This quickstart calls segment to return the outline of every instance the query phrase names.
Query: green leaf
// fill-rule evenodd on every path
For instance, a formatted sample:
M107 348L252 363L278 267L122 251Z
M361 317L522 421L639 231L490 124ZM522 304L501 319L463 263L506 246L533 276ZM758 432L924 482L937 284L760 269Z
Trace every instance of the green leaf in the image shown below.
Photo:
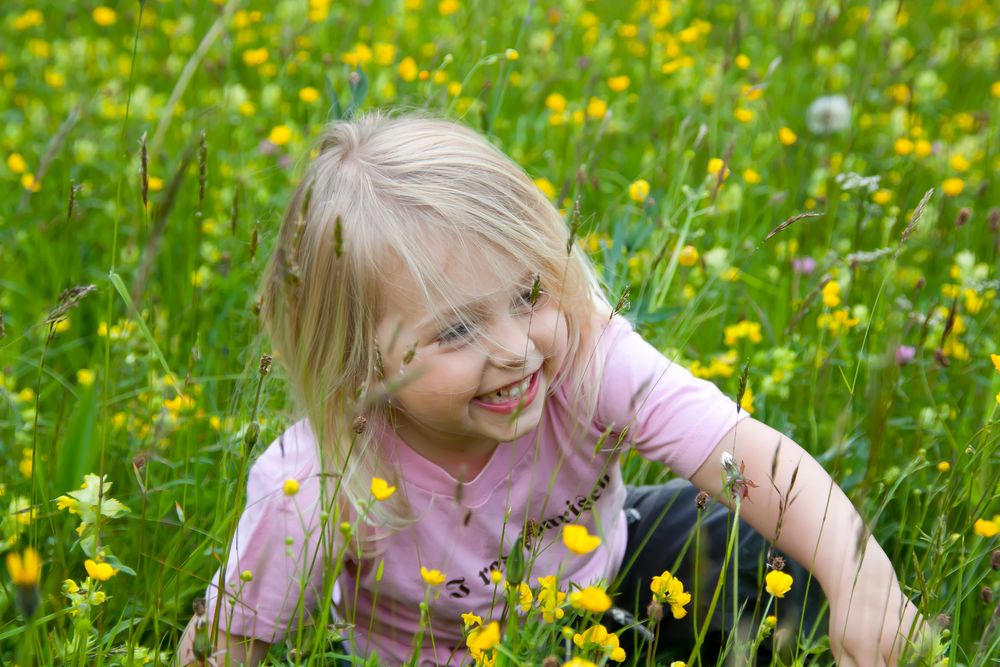
M120 277L116 272L112 271L109 274L109 279L125 303L129 312L132 313L139 328L143 336L146 340L167 376L175 382L171 384L179 394L178 383L174 374L169 368L164 356L155 341L144 321L136 310L126 287Z
M94 386L86 387L78 399L70 418L66 437L56 444L57 456L56 481L56 492L60 493L70 489L75 489L87 470L93 469L97 463L97 454L94 437L97 415L97 409Z

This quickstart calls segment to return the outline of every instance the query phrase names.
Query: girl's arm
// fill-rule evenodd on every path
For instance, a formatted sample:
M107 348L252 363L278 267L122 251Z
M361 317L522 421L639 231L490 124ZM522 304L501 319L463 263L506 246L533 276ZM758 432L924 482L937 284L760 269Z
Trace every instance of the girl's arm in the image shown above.
M727 490L720 458L724 451L732 454L737 466L745 464L744 477L757 485L747 488L748 500L741 502L741 516L764 536L812 572L830 602L830 646L839 665L879 666L896 664L914 624L921 619L915 607L902 592L890 560L874 538L868 534L864 522L848 498L817 461L791 439L762 423L748 417L735 425L690 479L696 486L732 507L733 499ZM777 463L772 484L772 467Z
M217 665L221 667L225 665L255 667L264 660L271 645L258 639L230 635L220 632L216 640L212 657ZM177 650L175 664L184 667L188 665L201 665L194 655L194 644L196 629L196 618L192 618L185 630L179 643Z

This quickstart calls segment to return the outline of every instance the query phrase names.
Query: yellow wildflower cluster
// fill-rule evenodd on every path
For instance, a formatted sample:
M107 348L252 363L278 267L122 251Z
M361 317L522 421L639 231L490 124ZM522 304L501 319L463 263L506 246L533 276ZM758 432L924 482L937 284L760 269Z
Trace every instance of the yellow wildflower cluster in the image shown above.
M691 362L689 369L694 376L704 379L710 379L716 377L730 378L733 375L738 357L735 350L730 350L722 354L714 357L707 366L698 361Z
M600 657L606 655L611 661L620 662L626 660L626 652L620 647L619 636L608 631L604 625L597 624L580 633L575 633L573 637L573 643L583 651L597 651Z
M550 623L556 620L563 618L564 614L562 607L567 594L559 589L555 575L551 576L539 577L538 581L541 586L537 597L539 609L541 609L543 620Z
M821 313L817 319L817 324L819 328L829 330L832 335L836 336L851 329L859 324L860 320L851 316L850 312L847 308L843 308L827 313Z
M744 320L724 328L724 341L726 346L734 346L741 340L746 339L753 343L760 343L762 340L760 323Z

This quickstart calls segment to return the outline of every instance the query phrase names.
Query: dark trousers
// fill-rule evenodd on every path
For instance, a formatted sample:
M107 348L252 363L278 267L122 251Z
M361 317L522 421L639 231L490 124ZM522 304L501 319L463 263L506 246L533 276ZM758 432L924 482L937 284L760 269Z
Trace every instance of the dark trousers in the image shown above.
M658 663L667 658L686 660L704 623L720 577L734 515L725 505L711 499L701 511L696 504L697 489L685 480L676 479L659 486L628 487L625 508L628 524L628 541L614 599L615 606L634 614L639 619L647 619L652 593L650 588L651 578L667 570L684 583L684 590L692 596L685 618L675 620L668 605L664 607L656 644ZM808 571L777 549L771 549L768 541L741 518L739 522L737 549L731 555L722 586L709 626L699 652L703 665L714 665L725 650L728 637L736 630L743 640L754 637L769 596L764 587L768 558L779 556L785 559L784 571L795 579L790 591L773 603L766 614L778 617L776 632L763 641L757 654L760 664L769 664L776 636L789 636L793 645L826 635L828 628L825 598L817 580L811 578ZM622 634L622 645L631 656L639 656L650 648L635 631ZM734 608L734 587L739 610L739 619Z

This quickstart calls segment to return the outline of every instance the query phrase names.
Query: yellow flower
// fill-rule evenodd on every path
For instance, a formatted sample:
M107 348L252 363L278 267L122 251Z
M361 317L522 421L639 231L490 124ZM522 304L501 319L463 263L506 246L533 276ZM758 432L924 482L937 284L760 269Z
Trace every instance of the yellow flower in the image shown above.
M530 586L523 582L522 582L517 586L518 599L518 603L521 608L521 610L526 612L531 609L531 604L534 598Z
M734 116L739 122L744 123L748 123L753 119L754 115L753 111L742 107L737 107L734 111Z
M307 86L299 90L299 99L305 103L312 103L318 100L320 96L319 92L315 87Z
M588 660L578 657L573 657L572 659L562 664L562 667L596 667L596 664Z
M286 479L283 485L283 490L284 494L288 496L292 496L298 493L299 489L299 483L296 479L290 478Z
M497 569L492 569L489 576L492 584L496 585L500 583L503 579L503 575L501 571Z
M754 395L750 386L746 386L743 396L740 402L740 407L748 413L752 414L754 411Z
M538 605L542 613L543 621L550 623L556 620L563 618L564 612L561 607L567 595L558 589L555 576L547 576L545 577L539 577L538 581L541 586L538 596Z
M251 570L243 570L240 574L241 581L246 582L251 582L253 579L253 574Z
M643 203L649 195L650 189L649 183L643 179L638 179L629 185L629 198L638 203Z
M824 286L822 290L822 296L824 305L830 308L833 308L839 305L841 301L840 296L840 284L835 280L829 280Z
M926 157L933 152L933 147L931 143L925 139L919 139L914 145L914 154L918 157Z
M901 156L906 156L913 152L915 147L913 141L906 137L901 137L896 140L894 144L894 149L897 154Z
M102 27L107 27L114 24L116 21L117 16L114 10L105 6L97 6L92 13L92 18L96 24Z
M960 194L964 188L964 182L961 178L955 177L950 177L952 178L945 179L942 184L942 190L945 195L954 197Z
M280 146L287 144L290 140L292 136L292 131L287 125L278 125L272 128L268 136L268 140L275 145Z
M64 580L62 588L66 593L73 594L77 593L79 590L79 586L74 580L70 579Z
M797 142L797 135L790 129L786 127L781 127L778 132L779 141L786 146L790 146Z
M71 496L63 495L57 498L57 510L68 510L70 514L76 513L76 507L79 501Z
M588 103L586 112L588 117L592 119L602 119L605 115L607 111L607 104L602 100L595 97L591 97Z
M481 626L476 628L470 632L466 640L466 644L472 657L478 661L483 658L483 652L491 650L500 640L499 624L495 621L486 626Z
M465 629L467 630L472 627L482 625L482 618L479 616L471 612L467 613L464 613L461 615Z
M448 16L458 11L460 7L458 0L441 0L438 6L438 10L441 16Z
M565 546L573 553L580 555L589 553L598 547L601 543L601 537L589 534L585 526L576 524L568 524L564 526L562 533L562 540Z
M150 191L156 192L162 190L164 184L163 179L155 176L148 176L148 186Z
M553 92L548 95L545 100L545 106L551 111L560 114L567 108L567 100L562 94Z
M535 185L539 188L548 199L551 199L555 197L556 193L554 185L547 179L543 177L534 180Z
M769 615L764 619L764 623L766 627L772 628L776 627L777 623L777 617L774 615Z
M21 183L24 189L30 192L38 192L41 188L41 184L35 178L33 174L29 173L24 173L21 178Z
M772 570L765 576L766 590L770 594L778 598L783 598L786 593L790 590L793 582L793 577L782 571Z
M746 168L743 173L743 178L746 183L751 185L759 183L761 181L761 177L759 173L755 170L751 168Z
M723 180L728 177L730 172L724 161L719 158L711 158L708 162L706 169L707 173L717 178L721 171Z
M39 580L41 572L41 561L37 552L32 547L27 547L21 555L11 551L6 555L6 566L12 582L16 586L24 588L36 586Z
M1000 372L1000 355L996 354L991 354L990 357L997 371Z
M88 369L79 369L77 372L77 382L81 385L86 387L92 385L95 379L95 373Z
M394 62L396 53L396 47L394 44L381 42L376 42L374 45L374 57L376 64L383 66L391 65Z
M583 589L575 591L569 594L569 602L574 608L583 609L592 613L602 613L611 607L611 599L601 587L589 586Z
M1000 523L995 520L999 518L994 516L994 520L977 519L974 525L974 532L979 535L985 538L993 538L1000 530Z
M748 56L744 54L738 54L734 60L734 64L740 69L745 70L749 68L751 62Z
M371 481L371 492L377 501L384 501L393 495L396 490L396 486L390 486L386 480L374 476Z
M675 661L671 662L670 667L687 667L686 663L682 661Z
M7 159L7 165L14 174L19 175L27 171L28 166L22 155L16 152L11 154Z
M892 192L886 189L880 189L872 194L872 200L876 203L880 205L884 205L888 203L892 198Z
M430 586L437 586L445 582L446 575L437 569L428 569L425 567L421 566L420 573L423 580Z
M681 250L678 257L678 260L681 265L687 267L693 266L698 260L699 254L696 248L692 245L685 245Z
M1000 80L999 80L992 83L990 87L990 92L993 97L1000 98Z
M411 82L417 78L418 71L418 67L413 57L407 56L399 64L397 70L402 79L407 82Z
M511 61L515 61L519 59L519 54L517 50L512 48L505 49L504 55L505 59Z
M630 78L626 75L622 75L608 78L608 87L614 92L622 92L628 89L630 85Z
M255 66L260 65L267 61L269 56L267 49L262 47L263 48L245 50L242 55L242 59L245 64L249 66Z
M85 568L89 576L94 579L100 581L107 581L119 571L112 567L109 563L103 562L96 562L90 558L85 561Z
M949 165L956 171L962 172L968 170L970 166L970 161L961 154L955 154L950 158Z
M683 583L668 571L665 571L661 574L652 578L650 586L654 599L661 604L669 605L675 619L681 619L688 613L683 607L690 603L691 595L683 590Z
M948 461L940 461L936 466L937 470L942 473L946 473L950 471L951 466Z

